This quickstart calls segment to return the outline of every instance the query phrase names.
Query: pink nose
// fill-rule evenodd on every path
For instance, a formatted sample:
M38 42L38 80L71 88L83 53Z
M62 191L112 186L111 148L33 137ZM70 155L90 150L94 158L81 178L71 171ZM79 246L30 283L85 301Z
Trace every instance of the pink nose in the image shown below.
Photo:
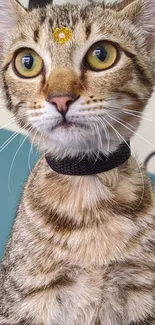
M51 97L49 100L50 103L55 104L56 108L60 113L61 114L64 116L65 116L69 108L69 106L75 99L74 97L70 96L63 96L61 97Z

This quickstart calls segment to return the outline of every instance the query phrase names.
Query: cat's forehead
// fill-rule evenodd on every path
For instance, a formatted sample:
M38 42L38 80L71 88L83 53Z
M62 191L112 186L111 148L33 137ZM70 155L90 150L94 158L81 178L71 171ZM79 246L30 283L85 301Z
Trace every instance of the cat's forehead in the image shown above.
M104 38L117 43L121 42L130 46L133 40L129 36L129 28L124 29L124 25L121 26L121 18L118 19L116 11L111 9L100 3L101 4L85 5L73 5L69 4L61 5L48 5L47 7L35 9L29 12L25 21L21 20L21 26L17 29L17 33L12 41L13 46L15 50L19 47L30 47L40 53L40 48L43 49L52 55L52 60L56 60L63 57L63 61L67 60L69 61L75 48L79 51L81 58L92 44ZM65 44L60 42L60 38L66 35L63 35L62 28L67 28L67 37ZM16 40L20 39L16 46ZM54 36L59 31L59 35ZM69 32L69 39L68 37Z
M78 39L82 36L81 33L85 35L86 38L92 37L99 34L108 33L112 35L117 34L118 29L118 21L116 17L117 13L114 11L107 8L102 4L84 5L86 6L76 5L67 4L65 5L48 5L47 7L40 9L36 9L30 12L25 22L21 21L20 33L24 34L25 38L36 39L40 40L45 37L50 38L49 41L50 42L54 41L53 34L56 29L66 28L70 29L74 36L72 41L77 43Z
M51 28L61 27L64 26L73 28L75 27L77 23L87 23L87 22L91 23L94 21L91 19L96 19L100 17L102 15L103 17L105 9L103 4L101 5L75 5L67 4L65 5L50 5L44 8L40 9L37 10L37 14L38 22L42 24L46 22L47 23L49 22ZM36 11L32 12L33 18L35 16L35 12Z
M61 23L68 23L70 22L70 18L72 18L73 24L76 24L78 22L79 18L83 21L91 19L94 16L101 14L105 9L104 5L99 4L87 5L75 5L68 4L64 5L59 5L47 6L45 10L46 14L52 16L54 21L56 20Z

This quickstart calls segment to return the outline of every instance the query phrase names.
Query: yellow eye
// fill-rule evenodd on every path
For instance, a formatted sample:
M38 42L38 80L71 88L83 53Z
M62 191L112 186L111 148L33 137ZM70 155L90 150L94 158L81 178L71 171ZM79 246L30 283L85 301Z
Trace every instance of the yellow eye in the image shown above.
M100 71L105 70L111 67L116 61L118 56L118 52L116 48L112 43L106 41L102 41L95 44L91 47L87 53L86 58L86 62L92 70L96 71Z
M38 76L42 71L43 67L43 61L39 55L34 51L30 49L23 49L16 54L14 65L15 63L15 69L17 73L20 77L26 78L30 78Z

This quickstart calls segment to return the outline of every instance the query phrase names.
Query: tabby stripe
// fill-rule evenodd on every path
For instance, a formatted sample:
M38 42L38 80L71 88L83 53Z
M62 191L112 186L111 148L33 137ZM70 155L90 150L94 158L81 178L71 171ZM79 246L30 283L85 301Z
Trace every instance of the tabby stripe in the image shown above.
M46 18L46 10L44 9L41 10L40 19L40 25L41 25L45 22Z
M145 320L141 321L135 322L130 323L129 325L155 325L155 317L154 316L152 317L153 316L148 316Z
M39 40L39 28L37 28L34 32L34 41L37 43Z
M4 86L3 87L5 91L7 103L7 107L9 110L13 110L13 105L11 96L9 91L9 87L8 86L5 78L3 74L3 82Z
M91 33L91 25L90 24L86 26L86 32L85 30L86 34L86 39L88 39Z
M142 84L143 84L148 87L152 88L153 87L152 82L147 75L144 70L142 66L140 66L135 55L127 51L125 51L125 53L132 61L134 65L135 69L137 72L139 78Z
M41 88L41 92L44 87L45 89L46 78L46 74L45 69L43 69L41 75L42 75Z
M54 26L53 25L53 21L50 17L49 22L50 27Z
M153 87L152 83L149 78L146 74L142 66L139 65L136 58L134 58L133 61L134 65L140 79L141 83L142 83L146 86L151 88Z
M12 59L6 64L5 64L2 70L2 73L5 73L8 69L12 60Z
M57 278L52 280L47 284L46 285L44 284L41 286L36 287L28 288L27 287L23 288L19 286L18 285L15 280L12 279L10 282L15 292L18 292L23 299L31 296L32 295L37 294L41 292L45 292L47 290L53 289L56 287L61 286L63 287L71 285L69 286L72 286L73 285L75 281L70 278L67 274L63 274L62 276L58 276ZM45 272L40 273L43 275L44 275L48 274L49 270L48 269L46 273L46 269L45 267Z
M45 216L44 221L45 221L45 225L52 225L53 229L57 232L66 232L66 230L70 232L71 231L76 229L77 230L81 229L87 226L82 222L79 223L67 217L69 216L65 214L62 216L57 213L53 210L54 211L50 210L50 212L46 206L40 206L37 201L33 201L30 196L29 201L30 202L28 202L30 209L36 212L40 212L40 210L42 210ZM33 185L33 180L32 183Z
M121 95L121 94L125 95L129 97L134 101L137 103L137 102L142 105L144 105L144 100L139 97L139 95L132 90L133 91L129 91L125 90L126 91L121 92L123 91L117 92L115 93L119 95Z
M23 32L21 35L21 39L22 41L26 41L27 38L25 34L24 36Z
M29 321L25 320L23 321L18 322L20 323L16 323L16 325L32 325L32 320L28 322ZM6 323L0 323L2 325L10 325L10 320L8 319L4 322ZM0 320L1 322L1 318Z
M121 91L116 93L122 95L120 94L124 93L122 94L130 97L137 101L138 100L140 100L139 95L136 93L132 91L122 91L124 92Z
M16 323L16 325L32 325L32 323L33 325L32 320L28 319L30 320L25 319L27 320L18 321L20 322ZM4 323L1 323L1 318L0 320L0 324L3 325L10 325L11 324L9 319L9 315L7 318L5 315L6 321L5 319Z

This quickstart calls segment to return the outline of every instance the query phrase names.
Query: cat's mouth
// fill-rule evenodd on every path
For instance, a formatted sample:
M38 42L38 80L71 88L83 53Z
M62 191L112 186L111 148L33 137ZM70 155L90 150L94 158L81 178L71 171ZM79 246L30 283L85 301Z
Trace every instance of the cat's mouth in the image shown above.
M86 128L86 126L81 123L66 121L68 120L64 120L64 121L51 128L51 132L52 131L57 129L68 130L75 128Z
M73 127L76 127L76 124L72 122L64 121L59 125L60 128L65 129L69 129Z

